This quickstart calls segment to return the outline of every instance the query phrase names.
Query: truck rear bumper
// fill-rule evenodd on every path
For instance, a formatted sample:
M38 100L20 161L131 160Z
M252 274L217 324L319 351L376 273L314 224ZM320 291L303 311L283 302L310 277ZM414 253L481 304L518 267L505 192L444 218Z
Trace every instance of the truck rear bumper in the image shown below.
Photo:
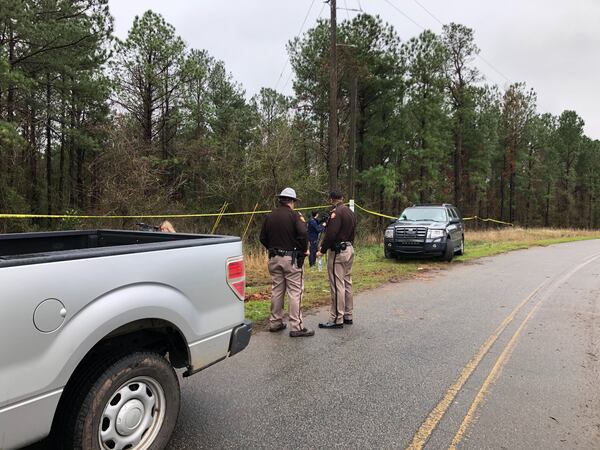
M251 337L252 329L252 323L246 319L243 324L233 329L231 336L231 340L229 350L229 355L232 356L240 352L245 349L248 345Z
M189 345L189 350L191 361L191 365L184 374L186 377L198 372L224 359L228 356L232 356L246 348L249 343L252 330L252 325L250 321L245 320L244 323L237 326L231 329Z

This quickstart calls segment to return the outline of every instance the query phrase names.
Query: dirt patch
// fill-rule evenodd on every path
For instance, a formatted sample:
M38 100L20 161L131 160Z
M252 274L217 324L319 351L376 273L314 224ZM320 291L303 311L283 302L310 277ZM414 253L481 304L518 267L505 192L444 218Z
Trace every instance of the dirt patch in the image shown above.
M250 294L245 297L245 302L254 301L265 301L270 300L271 296L270 292L260 292L258 293Z

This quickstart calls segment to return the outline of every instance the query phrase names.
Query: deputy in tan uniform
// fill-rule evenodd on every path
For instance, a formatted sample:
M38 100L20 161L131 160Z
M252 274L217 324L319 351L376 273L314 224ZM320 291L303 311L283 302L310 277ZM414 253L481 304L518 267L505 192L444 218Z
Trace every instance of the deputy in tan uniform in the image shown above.
M328 329L343 328L344 324L349 325L353 323L352 267L354 256L354 250L353 243L355 236L356 218L353 212L344 204L342 195L337 192L331 192L330 198L333 208L330 213L330 217L327 223L326 232L318 256L327 253L327 262L332 302L330 310L330 320L325 323L320 323L318 327Z
M272 211L266 218L261 231L260 240L264 247L268 249L269 255L268 269L272 279L272 288L270 326L270 331L275 332L285 329L283 306L285 291L288 295L288 312L291 337L306 337L314 335L314 330L310 330L304 327L301 309L301 303L304 287L303 261L308 253L307 225L303 216L298 212L294 210L297 200L296 193L293 188L285 188L278 197L279 206Z

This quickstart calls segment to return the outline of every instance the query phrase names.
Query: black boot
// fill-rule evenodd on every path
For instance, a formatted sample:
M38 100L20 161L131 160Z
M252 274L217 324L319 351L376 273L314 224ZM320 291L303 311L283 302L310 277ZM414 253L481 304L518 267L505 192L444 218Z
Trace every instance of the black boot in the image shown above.
M310 330L306 328L301 329L303 330L297 331L290 331L290 337L309 337L314 336L315 333L314 330Z
M286 324L284 323L282 323L280 324L270 328L269 329L270 332L278 332L283 330L286 328Z
M334 322L327 322L325 323L319 323L319 328L332 329L334 329L343 328L343 324L338 324Z

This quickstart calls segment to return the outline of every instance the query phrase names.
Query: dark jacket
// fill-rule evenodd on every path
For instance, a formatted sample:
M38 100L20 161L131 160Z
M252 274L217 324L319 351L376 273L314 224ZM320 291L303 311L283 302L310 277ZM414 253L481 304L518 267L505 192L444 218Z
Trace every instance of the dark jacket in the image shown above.
M314 218L311 218L308 222L308 238L310 242L314 242L318 240L319 234L323 232L325 228Z
M308 246L307 235L307 226L304 217L298 212L293 210L287 206L279 206L268 214L263 224L260 236L260 241L265 248L270 249L277 249L289 251L294 250L306 251Z
M346 206L341 202L334 207L330 214L330 217L327 223L326 232L321 247L321 253L324 253L328 250L333 250L336 244L343 242L353 242L355 237L356 218L354 213Z

